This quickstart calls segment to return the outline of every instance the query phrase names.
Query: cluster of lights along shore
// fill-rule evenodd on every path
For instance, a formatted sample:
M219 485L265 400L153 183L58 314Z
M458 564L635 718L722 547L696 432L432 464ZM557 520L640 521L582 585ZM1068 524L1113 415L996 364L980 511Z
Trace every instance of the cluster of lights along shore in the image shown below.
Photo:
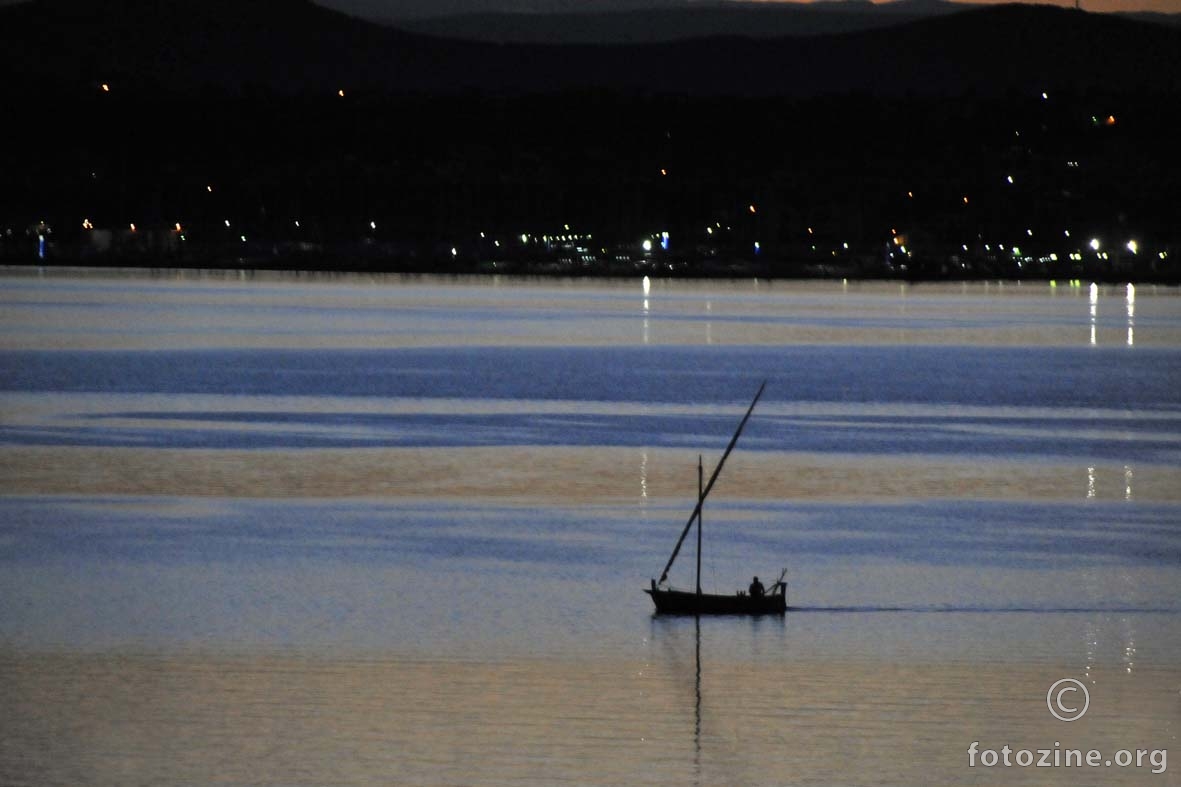
M593 248L594 233L573 231L567 223L561 230L552 234L523 232L515 237L496 238L483 231L478 233L478 246L490 244L495 249L507 249L509 244L515 242L524 247L541 246L548 250L558 248L575 251L583 255L583 261L593 261L597 253L608 254L608 248ZM1040 263L1056 262L1063 258L1073 261L1082 261L1085 255L1104 262L1122 254L1141 255L1141 243L1135 238L1109 245L1097 235L1062 230L1062 252L1046 252L1035 259ZM1011 255L1018 263L1035 261L1034 257L1024 253L1018 243L994 243L977 240L974 249L967 244L960 246L963 252L982 251L986 254ZM658 231L638 239L632 250L646 255L672 251L672 239L669 231ZM907 233L891 227L885 246L889 259L914 257L914 248L908 248ZM47 240L54 230L43 220L30 228L27 234L36 238L38 257L45 258ZM704 227L699 239L713 237L732 230L732 226L720 222ZM170 226L161 228L174 233L181 242L188 241L184 222L177 221ZM226 217L223 221L225 230L234 234L239 242L246 243L249 237L235 230L235 221ZM843 241L826 250L834 256L850 252L850 242ZM145 226L134 221L117 228L128 234L140 233ZM374 234L379 226L375 218L358 227L362 234ZM83 218L80 223L81 230L88 231L99 229L91 219ZM750 249L756 255L764 252L764 244L756 239ZM456 257L464 241L457 239L449 252ZM1149 251L1161 260L1168 259L1168 250ZM815 237L815 228L807 227L805 237L809 240ZM299 219L291 219L291 226L296 230L303 229ZM1034 238L1034 229L1024 229L1025 238ZM813 252L821 251L819 244L810 243ZM1075 237L1087 239L1082 245L1074 241ZM748 211L753 214L758 210L752 203ZM14 232L10 227L5 234L11 238ZM616 252L628 250L617 247Z
M1133 232L1114 238L1110 223L1105 227L1060 228L1055 233L1045 228L1015 227L991 237L971 231L957 249L944 237L935 244L917 221L915 227L882 227L875 240L872 233L842 239L840 228L804 226L779 230L771 240L758 237L763 218L776 212L751 200L732 209L731 217L702 226L699 231L655 229L632 239L617 239L606 245L598 232L563 225L553 231L490 232L464 233L440 240L453 257L471 253L494 258L499 250L527 253L531 250L571 252L577 262L592 263L602 259L671 259L689 249L728 244L727 252L760 257L786 251L796 254L803 248L815 258L855 256L881 258L902 269L915 256L954 258L962 254L1012 260L1016 264L1120 260L1132 257L1169 258L1169 244L1150 242ZM196 241L224 244L227 240L245 244L256 238L268 242L277 234L274 221L254 232L249 221L227 216L214 226L207 213L200 221L186 222L182 217L169 224L150 224L131 218L121 224L101 226L89 216L77 218L78 225L86 234L100 231L124 237L140 234L172 234L181 244ZM54 229L44 220L29 227L25 234L35 240L37 258L46 259ZM396 217L357 218L355 222L357 238L379 238L379 226L398 226ZM954 192L929 199L942 201L941 211L971 211L975 203L972 194ZM999 190L1022 188L1022 175L1016 172L1001 172L996 175ZM283 234L299 238L307 226L318 224L290 216ZM1091 115L1090 125L1106 128L1117 126L1117 118L1110 113ZM896 193L901 205L923 199L924 195L904 187ZM666 165L653 168L661 179L672 179L675 173ZM1067 170L1079 170L1081 161L1071 158L1061 162ZM210 182L200 188L211 197L223 189ZM0 240L13 241L20 238L11 227L4 230ZM111 94L115 88L107 81L96 83L101 94ZM343 86L334 91L334 99L345 99L350 92ZM1040 92L1041 101L1050 101L1049 93Z

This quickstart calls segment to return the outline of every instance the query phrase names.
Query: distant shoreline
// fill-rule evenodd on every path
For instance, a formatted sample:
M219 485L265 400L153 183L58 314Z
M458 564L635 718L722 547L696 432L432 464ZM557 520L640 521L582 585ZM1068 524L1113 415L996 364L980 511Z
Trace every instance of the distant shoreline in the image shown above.
M267 265L244 265L241 260L227 260L222 264L207 260L202 264L147 264L138 260L115 260L97 265L74 261L59 261L36 263L0 263L0 275L86 275L139 276L146 272L203 275L237 275L245 277L291 274L331 278L342 276L386 276L491 279L500 277L528 280L561 280L580 279L629 280L641 278L709 281L724 280L832 281L929 283L992 282L1002 281L1040 283L1077 282L1108 284L1125 283L1181 287L1181 275L1175 270L1148 272L1131 268L1116 270L1031 271L1018 275L988 275L983 271L967 274L961 271L940 272L935 270L865 272L850 268L805 265L792 268L777 267L774 263L752 263L742 260L706 265L681 264L670 270L662 266L629 266L618 264L590 267L577 267L546 262L524 263L492 267L494 263L431 269L426 267L342 265L337 266L284 264L293 261L278 259Z

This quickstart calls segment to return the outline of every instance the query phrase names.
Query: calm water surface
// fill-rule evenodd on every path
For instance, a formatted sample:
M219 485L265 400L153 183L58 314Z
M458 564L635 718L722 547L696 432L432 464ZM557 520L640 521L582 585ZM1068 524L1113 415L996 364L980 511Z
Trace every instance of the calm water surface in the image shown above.
M170 274L46 275L0 274L0 784L50 784L1177 784L1179 768L968 768L967 745L1181 751L1181 297L1175 289L995 284L946 287L753 282L693 283L583 282ZM655 619L641 588L660 570L691 507L698 452L713 465L750 396L764 378L768 390L706 508L703 585L724 592L787 568L793 611L781 619ZM1045 690L1063 676L1082 680L1092 693L1087 717L1068 725L1049 716ZM691 587L693 552L688 546L672 581Z

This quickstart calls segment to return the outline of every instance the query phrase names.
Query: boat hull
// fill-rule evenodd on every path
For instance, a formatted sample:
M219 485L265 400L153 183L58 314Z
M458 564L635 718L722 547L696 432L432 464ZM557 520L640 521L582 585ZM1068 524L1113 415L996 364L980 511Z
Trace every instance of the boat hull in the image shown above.
M650 595L655 605L657 614L668 615L783 615L786 611L786 593L781 591L758 597L754 597L744 594L727 595L713 594L698 594L694 592L655 588L646 588L645 592Z

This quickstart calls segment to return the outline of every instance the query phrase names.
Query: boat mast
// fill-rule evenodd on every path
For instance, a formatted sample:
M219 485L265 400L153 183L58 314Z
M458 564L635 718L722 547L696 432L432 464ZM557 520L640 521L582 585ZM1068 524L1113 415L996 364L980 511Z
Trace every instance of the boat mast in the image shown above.
M661 574L658 584L663 584L667 579L668 573L679 552L684 540L695 520L699 519L703 502L715 483L726 460L732 451L743 429L750 417L765 388L766 382L765 380L760 387L746 413L740 422L730 442L722 456L709 481L701 492L697 503L676 544L672 553Z
M699 510L697 520L697 541L696 592L699 597L702 593L701 582L702 540L702 513L701 508L704 500L703 489L703 470L702 457L699 453L699 464L698 471L699 489L698 506Z

